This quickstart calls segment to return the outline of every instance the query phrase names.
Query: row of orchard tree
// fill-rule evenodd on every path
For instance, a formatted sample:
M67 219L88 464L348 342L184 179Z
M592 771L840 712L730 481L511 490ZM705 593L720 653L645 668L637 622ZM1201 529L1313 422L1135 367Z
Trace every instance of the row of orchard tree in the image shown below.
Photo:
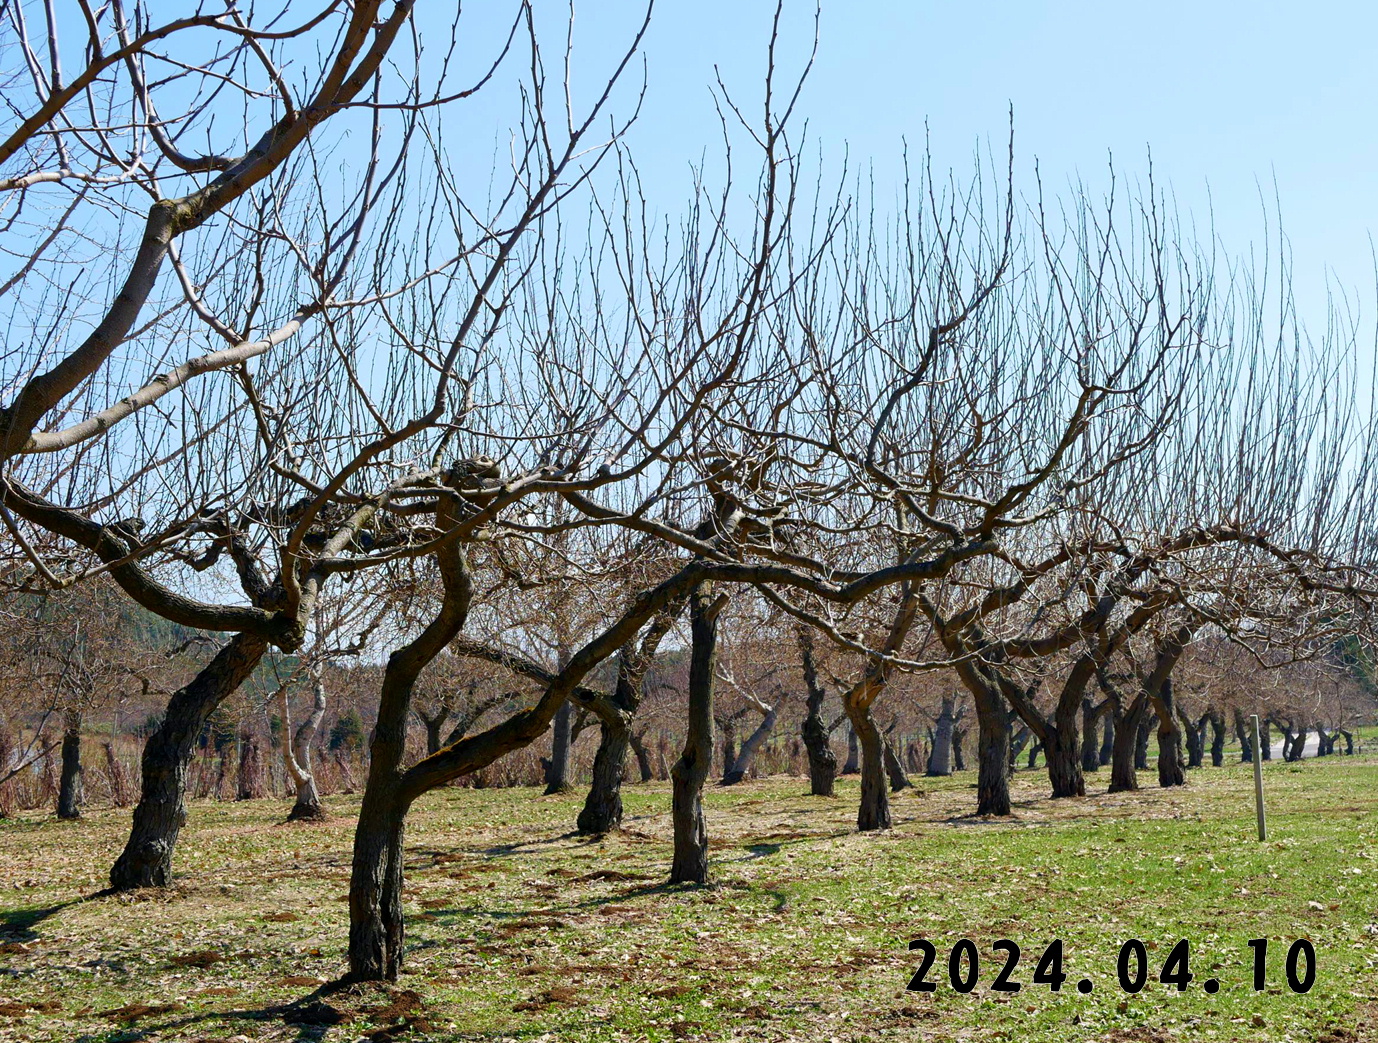
M21 117L1 144L8 319L0 416L0 505L11 586L29 594L106 581L153 616L222 639L172 695L144 747L131 835L109 878L117 890L170 881L190 758L210 716L273 654L297 656L303 671L351 654L381 662L351 873L350 978L393 978L403 957L402 870L406 813L423 795L592 714L600 733L581 829L616 826L619 786L651 667L666 648L683 651L682 746L673 767L674 881L703 881L709 868L701 794L713 759L716 702L733 641L766 641L796 663L809 696L803 739L821 753L832 698L858 740L862 830L888 825L884 699L908 678L945 671L971 698L980 813L1008 815L1011 747L1025 728L1045 751L1054 797L1083 794L1083 711L1089 699L1113 720L1112 784L1130 787L1137 722L1153 713L1168 751L1178 734L1172 680L1194 649L1226 643L1265 667L1316 661L1368 636L1375 429L1359 378L1357 321L1340 307L1303 325L1277 261L1239 265L1189 235L1151 180L1136 193L1015 193L1014 162L979 164L966 179L914 162L892 207L806 167L799 96L808 60L769 40L761 86L718 85L724 154L700 170L682 212L657 218L627 140L642 90L642 21L600 83L571 82L571 61L545 52L535 6L516 0L510 24L484 48L482 29L425 45L409 0L289 5L274 18L232 10L159 22L151 5L75 3L72 14L7 4L9 97ZM408 720L453 657L482 663L498 689L484 716L454 721L419 760L407 757ZM471 117L512 127L495 163L475 164ZM293 768L302 801L312 803L309 743Z

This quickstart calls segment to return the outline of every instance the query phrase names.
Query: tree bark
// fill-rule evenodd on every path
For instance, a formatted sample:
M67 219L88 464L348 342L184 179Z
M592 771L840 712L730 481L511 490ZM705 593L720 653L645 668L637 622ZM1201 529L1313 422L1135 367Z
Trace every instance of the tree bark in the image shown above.
M641 783L651 782L655 777L649 753L644 742L644 733L632 733L629 737L629 741L638 763Z
M674 841L670 883L708 883L707 833L702 803L702 790L711 769L714 725L713 708L717 646L717 621L723 602L714 598L711 584L703 583L696 587L690 599L691 657L688 686L688 716L685 746L672 771L672 814Z
M1159 721L1158 736L1158 775L1160 787L1167 788L1185 785L1185 777L1181 752L1181 730L1177 724L1171 678L1165 678L1159 688L1159 692L1151 700Z
M623 813L620 791L625 768L626 754L632 740L630 728L624 721L600 720L600 741L593 763L591 787L575 824L580 833L597 835L609 832L620 825ZM643 776L649 765L642 763Z
M1100 766L1108 766L1112 763L1116 730L1116 726L1113 713L1107 711L1104 716L1103 732L1098 754L1098 761Z
M724 785L733 785L745 779L752 771L755 759L761 746L770 735L778 719L778 699L777 704L769 708L760 724L742 744L732 765L726 772L723 779Z
M1044 738L1044 748L1053 798L1081 797L1085 795L1085 785L1082 770L1081 752L1075 707L1068 713L1060 701L1053 720Z
M966 771L963 745L967 729L954 727L952 741L953 767L955 771Z
M285 769L295 788L296 798L287 821L323 821L328 817L321 803L311 764L311 746L326 710L326 692L318 670L312 669L313 708L310 714L294 732L291 727L287 685L281 686L278 692L279 712L283 725L283 756Z
M869 706L855 706L848 700L846 706L852 729L860 749L861 761L861 791L857 821L858 831L884 830L892 826L888 801L884 741L872 717Z
M189 684L173 694L161 725L147 738L142 757L142 794L133 814L132 834L110 873L111 887L117 891L170 884L172 876L172 858L179 832L186 819L185 800L186 775L192 750L211 713L252 674L268 648L265 637L242 632L234 636Z
M1261 721L1260 737L1261 751L1261 759L1269 762L1272 758L1271 720L1265 719Z
M953 738L955 723L955 697L946 695L941 698L940 712L935 721L932 747L927 766L926 775L933 777L945 777L951 775L952 769Z
M912 786L888 736L882 736L885 769L889 778L890 792L897 792Z
M806 710L801 726L801 736L808 756L811 796L834 796L835 779L838 771L837 759L831 747L829 729L821 714L826 693L818 679L813 651L812 634L802 626L797 632L797 639L800 646L803 673L807 694Z
M1141 694L1122 712L1117 710L1114 719L1114 743L1112 752L1111 779L1108 792L1113 793L1139 790L1136 768L1143 719L1147 717L1147 698Z
M1009 785L1011 723L999 694L988 690L984 695L973 692L978 726L978 792L977 815L1008 816L1011 812Z
M1213 711L1209 717L1209 721L1212 731L1212 738L1210 747L1212 766L1217 767L1223 766L1224 760L1224 748L1226 740L1226 730L1224 716L1218 711Z
M842 775L858 774L859 770L860 758L859 742L854 729L849 722L848 731L848 755L841 772Z
M556 712L552 727L552 746L546 778L545 796L566 792L570 787L569 768L573 706L568 700Z
M1234 730L1240 743L1241 751L1240 759L1241 763L1251 763L1253 758L1252 743L1252 736L1245 724L1243 712L1235 706L1233 713Z
M57 818L72 821L80 817L80 807L83 795L82 770L80 761L82 716L80 710L68 710L64 715L64 730L61 748L61 767L57 809Z
M1145 712L1139 720L1134 753L1134 767L1139 770L1148 770L1148 745L1150 736L1152 732L1152 715Z

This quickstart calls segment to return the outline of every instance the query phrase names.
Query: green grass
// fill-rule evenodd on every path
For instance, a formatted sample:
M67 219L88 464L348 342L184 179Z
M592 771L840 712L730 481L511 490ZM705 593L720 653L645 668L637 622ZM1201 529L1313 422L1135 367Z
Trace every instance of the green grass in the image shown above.
M804 780L779 777L708 793L715 884L707 889L663 887L669 856L669 793L665 784L626 786L627 829L601 841L568 836L581 796L543 797L533 790L447 790L426 798L411 815L408 836L406 971L395 989L364 988L325 997L350 1020L336 1027L287 1026L275 1009L342 971L353 798L331 799L332 824L281 826L286 803L196 804L178 850L178 883L167 891L92 898L121 843L128 812L98 809L76 824L29 815L0 824L0 1012L0 1040L354 1039L412 1017L403 1039L620 1040L720 1039L825 1040L1378 1040L1378 761L1363 757L1267 765L1271 839L1255 840L1251 768L1235 763L1191 772L1186 789L1103 796L1106 770L1089 780L1094 797L1048 801L1043 772L1020 772L1012 821L973 820L972 775L926 781L894 798L896 829L881 835L854 834L855 781L843 780L837 800L807 798ZM1149 945L1153 971L1145 991L1126 997L1115 984L1119 944L1136 936ZM982 962L977 990L959 995L946 983L946 953L960 937L976 941ZM1306 996L1288 990L1282 966L1289 944L1305 936L1317 949L1317 983ZM1181 995L1153 977L1177 939L1189 938L1196 981ZM1064 940L1067 982L1057 994L1029 983L1039 954L1055 936ZM904 991L917 962L906 943L920 936L939 947L935 994ZM989 991L1000 962L990 944L1002 937L1023 947L1017 995ZM1268 991L1253 993L1249 938L1269 937ZM134 1018L101 1013L137 1003L175 1008ZM179 965L174 958L200 953L209 966ZM1223 984L1213 997L1199 986L1211 975ZM1089 997L1074 988L1083 975L1096 984Z

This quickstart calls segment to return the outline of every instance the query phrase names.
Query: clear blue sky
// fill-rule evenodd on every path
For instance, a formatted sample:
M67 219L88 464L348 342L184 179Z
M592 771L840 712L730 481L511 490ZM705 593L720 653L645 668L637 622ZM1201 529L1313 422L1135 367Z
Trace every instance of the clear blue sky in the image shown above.
M834 156L848 147L853 163L874 163L883 199L894 182L902 140L921 144L927 121L937 165L967 171L978 141L1003 151L1009 105L1013 105L1020 186L1026 189L1037 158L1046 184L1059 189L1074 177L1101 188L1110 152L1123 180L1143 177L1151 147L1156 178L1170 185L1181 209L1203 223L1213 200L1217 230L1232 253L1245 253L1268 235L1260 188L1271 206L1275 179L1303 314L1323 306L1326 274L1359 294L1371 325L1374 308L1370 232L1378 231L1378 5L1354 3L1313 4L1170 0L1153 4L993 0L983 5L894 0L826 0L822 10L820 51L803 103L812 140ZM659 0L646 46L650 94L632 145L647 181L664 205L684 196L689 162L714 149L718 129L709 91L715 63L730 86L756 101L773 4L760 0ZM638 23L642 6L629 0L576 4L576 81L590 88ZM785 60L795 65L808 53L813 5L789 0ZM549 62L559 62L565 4L538 0ZM453 16L447 5L425 5L422 22L438 29ZM487 19L489 10L473 4L464 18Z

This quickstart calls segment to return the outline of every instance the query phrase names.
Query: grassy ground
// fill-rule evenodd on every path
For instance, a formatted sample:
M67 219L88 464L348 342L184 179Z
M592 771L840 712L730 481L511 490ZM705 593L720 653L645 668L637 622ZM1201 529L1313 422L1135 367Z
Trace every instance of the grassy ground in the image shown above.
M285 803L196 804L177 853L178 885L166 891L94 897L121 842L129 812L97 809L77 824L32 815L0 823L0 1039L29 1040L449 1040L966 1040L995 1041L1378 1040L1378 760L1361 757L1267 766L1272 835L1266 845L1255 842L1250 768L1238 764L1192 772L1188 788L1050 802L1043 772L1019 773L1012 821L972 820L973 776L927 781L895 798L896 829L881 836L852 833L856 782L844 779L837 800L809 799L802 779L772 778L708 794L715 886L703 889L662 887L669 856L668 788L660 784L626 787L627 830L601 841L568 837L579 796L545 798L530 790L443 791L414 810L408 835L406 971L395 989L361 988L324 997L345 1021L335 1026L286 1022L280 1009L342 971L352 798L331 799L332 824L281 826ZM1143 939L1153 965L1148 988L1128 997L1116 985L1116 956L1125 938ZM982 959L978 988L964 996L947 984L947 952L960 937L975 940ZM1311 938L1319 967L1306 996L1289 991L1282 966L1292 940ZM1196 981L1182 994L1155 981L1158 967L1178 938L1189 938ZM1058 994L1030 983L1038 956L1055 936L1064 940L1067 982ZM1000 964L990 944L1002 937L1022 946L1018 994L989 990ZM906 943L921 936L938 946L934 994L904 990L918 962ZM1269 938L1268 991L1253 992L1249 938ZM1215 996L1200 987L1209 975L1222 982ZM291 1017L330 1017L321 1005ZM1082 976L1095 983L1089 996L1074 987Z

